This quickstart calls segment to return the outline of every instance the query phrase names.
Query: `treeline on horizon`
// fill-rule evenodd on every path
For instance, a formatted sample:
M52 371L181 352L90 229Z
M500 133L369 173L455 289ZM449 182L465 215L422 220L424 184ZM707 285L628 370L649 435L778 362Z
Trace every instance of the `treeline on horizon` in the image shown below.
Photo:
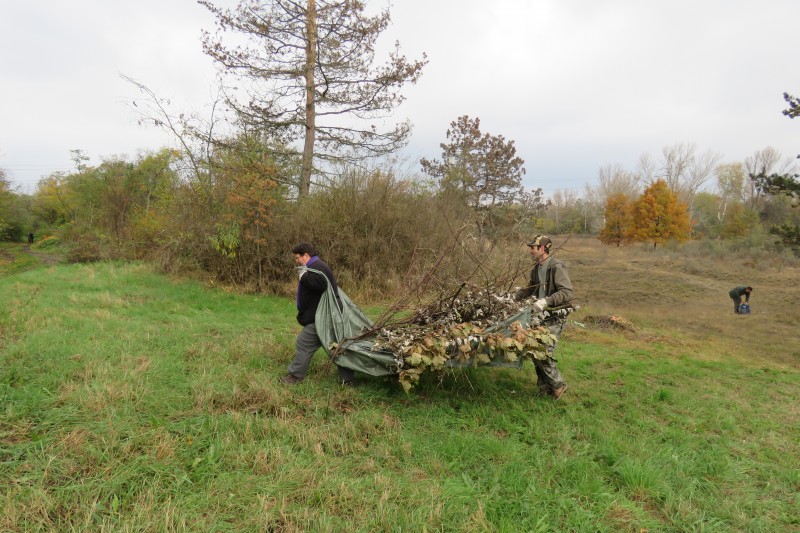
M12 190L6 173L0 168L0 241L22 241L30 233L36 234L36 246L64 246L69 260L144 259L157 262L166 271L204 271L216 279L254 290L284 291L293 277L290 248L299 241L312 242L336 269L342 283L377 297L392 297L416 280L430 279L433 273L456 280L488 269L491 252L527 242L534 233L595 235L612 246L640 242L653 244L692 239L745 240L760 249L800 249L797 173L794 161L767 147L740 162L721 163L721 156L684 143L666 146L657 157L643 156L634 170L611 164L600 169L596 188L587 185L584 195L562 190L545 200L541 188L526 190L522 185L525 167L512 139L482 131L479 118L457 117L447 128L439 159L423 159L412 167L394 158L412 132L408 121L387 125L385 120L403 100L401 88L419 80L428 59L407 60L397 45L385 64L375 64L375 41L390 22L388 8L368 16L363 3L335 1L318 6L314 0L305 3L275 2L225 9L200 1L217 19L216 33L203 32L203 51L219 66L221 85L211 118L171 111L170 103L136 80L126 77L141 97L131 102L144 123L170 131L179 148L105 160L95 167L81 150L71 151L76 169L43 177L32 195ZM799 101L785 93L790 119L800 111Z
M423 277L447 251L472 264L488 247L521 244L536 233L595 235L610 245L707 238L751 241L756 248L780 249L793 244L769 233L771 227L799 224L800 215L788 195L760 190L756 176L777 172L784 162L772 149L762 150L746 162L713 166L716 191L689 191L687 172L670 181L661 170L650 177L615 166L601 168L598 188L587 187L585 197L559 191L551 199L543 199L541 190L525 191L518 180L502 185L490 195L491 183L480 179L469 182L461 174L466 166L446 170L438 177L415 173L394 160L368 169L352 165L336 168L302 198L286 181L297 169L276 157L271 148L244 136L220 145L204 171L195 173L182 152L167 149L138 156L135 160L115 159L87 167L83 153L75 151L76 172L53 174L42 179L33 195L12 191L4 178L0 198L0 228L4 241L23 241L30 231L38 241L62 242L68 249L68 259L77 262L111 259L144 259L158 262L165 271L202 270L220 280L260 290L277 290L293 277L289 251L294 243L308 240L317 246L348 284L377 296L392 296L409 277ZM679 145L665 149L665 164L673 153L694 154L691 146ZM458 270L459 261L449 260L450 269Z

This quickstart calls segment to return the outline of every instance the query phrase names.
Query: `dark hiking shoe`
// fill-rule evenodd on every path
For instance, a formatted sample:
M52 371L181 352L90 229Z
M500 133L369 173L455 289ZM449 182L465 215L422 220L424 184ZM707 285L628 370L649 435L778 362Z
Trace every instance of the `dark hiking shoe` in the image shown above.
M356 387L356 381L354 380L338 380L338 384L344 387Z
M555 400L559 400L562 395L566 392L568 388L567 384L565 384L560 387L553 390L552 395L552 396Z
M296 385L302 382L303 380L302 378L298 378L295 376L291 374L287 374L280 379L280 380L283 384L292 385Z

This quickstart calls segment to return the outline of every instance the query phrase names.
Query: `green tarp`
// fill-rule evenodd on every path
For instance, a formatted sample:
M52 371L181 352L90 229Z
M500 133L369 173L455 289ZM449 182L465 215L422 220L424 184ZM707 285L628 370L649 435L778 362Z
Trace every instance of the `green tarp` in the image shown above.
M337 351L338 355L334 361L337 365L355 370L375 377L393 375L398 373L394 355L390 353L380 352L371 350L375 337L358 341L347 340L357 336L363 331L371 329L374 324L352 301L340 287L339 294L343 309L339 310L329 284L319 304L315 317L317 333L326 352L330 355L333 345L343 345Z
M329 285L320 302L315 318L317 333L326 352L330 355L333 347L337 346L335 364L376 377L397 375L399 371L395 355L389 351L373 349L376 336L353 340L362 332L373 328L374 324L350 299L340 287L339 294L343 309L340 311ZM519 313L487 329L487 332L508 331L511 324L518 320L524 327L529 327L531 320L531 309L527 308ZM493 360L489 363L480 366L521 368L524 359L520 358L514 362L508 362L501 360ZM447 360L447 366L460 368L477 366L477 362L473 358L465 361L453 358ZM313 272L322 273L312 269L308 269Z

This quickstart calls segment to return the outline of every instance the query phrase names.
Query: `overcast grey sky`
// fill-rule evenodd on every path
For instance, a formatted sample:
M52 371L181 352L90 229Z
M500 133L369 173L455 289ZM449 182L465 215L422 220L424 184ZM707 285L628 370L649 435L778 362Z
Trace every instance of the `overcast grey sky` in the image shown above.
M391 10L393 24L383 37L388 44L398 39L406 56L416 58L426 51L430 62L418 84L403 91L408 100L397 110L396 119L410 118L415 132L404 154L411 158L438 156L449 122L464 114L481 119L482 130L514 140L527 170L524 182L528 188L542 187L548 197L557 189L583 192L585 183L595 183L599 167L617 162L632 170L642 152L657 158L664 146L693 142L701 153L711 149L728 162L738 161L770 145L787 157L800 153L800 123L782 116L784 90L800 95L796 21L800 19L800 2L793 0L394 0ZM119 74L136 78L182 109L202 111L211 98L215 69L199 45L201 28L212 29L212 15L192 0L1 0L0 11L0 163L15 184L31 192L40 177L55 171L73 171L69 149L81 149L91 157L90 164L99 164L102 159L172 145L172 140L162 131L137 125L138 117L125 102L139 95ZM385 6L385 0L367 0L370 6ZM235 5L234 0L219 0L218 5Z

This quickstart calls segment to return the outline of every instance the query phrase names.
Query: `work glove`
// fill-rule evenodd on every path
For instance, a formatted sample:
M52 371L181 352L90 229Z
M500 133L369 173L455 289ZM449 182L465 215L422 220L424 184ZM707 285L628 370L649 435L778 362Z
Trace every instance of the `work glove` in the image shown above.
M538 313L538 312L542 312L547 306L546 298L542 298L535 301L532 306L534 310Z
M297 267L298 275L298 280L301 280L303 276L304 275L305 275L308 269L307 268L304 264L303 266L299 266Z

